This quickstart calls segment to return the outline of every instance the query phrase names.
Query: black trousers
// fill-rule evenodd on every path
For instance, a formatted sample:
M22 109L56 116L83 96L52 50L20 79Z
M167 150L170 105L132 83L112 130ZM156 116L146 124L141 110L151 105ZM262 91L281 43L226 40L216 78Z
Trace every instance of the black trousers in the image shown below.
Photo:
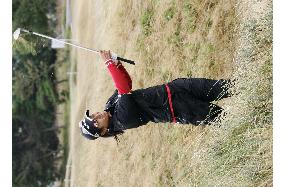
M215 80L203 78L180 78L168 83L170 87L172 94L174 112L178 122L185 124L189 122L195 125L202 123L206 124L210 122L215 120L223 110L222 108L210 102L219 100L230 96L227 89L231 86L231 81L222 79L218 80Z

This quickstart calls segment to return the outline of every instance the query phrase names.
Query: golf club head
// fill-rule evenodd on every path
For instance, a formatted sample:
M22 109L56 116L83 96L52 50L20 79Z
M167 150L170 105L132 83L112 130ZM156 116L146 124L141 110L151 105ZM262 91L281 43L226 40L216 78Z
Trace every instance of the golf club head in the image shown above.
M19 28L15 30L13 34L13 38L16 40L19 38L21 30L20 28Z

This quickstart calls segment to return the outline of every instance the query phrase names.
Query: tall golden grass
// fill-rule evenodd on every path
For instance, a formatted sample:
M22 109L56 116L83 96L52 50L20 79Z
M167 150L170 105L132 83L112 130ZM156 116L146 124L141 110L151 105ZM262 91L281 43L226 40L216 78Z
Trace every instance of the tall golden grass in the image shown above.
M73 1L74 28L72 32L72 38L90 47L102 49L109 49L123 56L137 61L137 66L125 65L133 80L134 89L151 86L165 82L180 77L235 78L237 82L232 90L235 95L219 103L225 108L228 115L221 122L207 126L194 127L190 125L157 124L151 123L145 126L130 130L120 137L120 142L117 146L115 140L111 138L89 141L81 137L77 124L82 117L86 107L93 111L102 110L105 102L112 93L114 88L112 81L101 61L96 55L81 51L72 51L72 62L77 71L76 83L71 87L72 95L71 99L70 158L72 158L71 181L72 186L206 186L272 186L272 64L272 24L272 2L268 0L259 2L245 1L202 0L160 1L156 0L146 1L135 1L131 0L117 1Z

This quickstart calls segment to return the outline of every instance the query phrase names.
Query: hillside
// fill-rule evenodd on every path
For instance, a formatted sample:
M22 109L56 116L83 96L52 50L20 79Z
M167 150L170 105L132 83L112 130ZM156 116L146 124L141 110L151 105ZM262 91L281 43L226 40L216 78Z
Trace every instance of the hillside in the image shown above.
M99 49L109 49L127 58L137 61L135 66L124 64L133 80L133 89L144 88L169 81L179 77L231 78L236 80L233 90L234 96L218 103L225 108L228 115L218 123L206 127L202 126L162 124L151 123L137 129L129 130L119 137L120 142L118 146L113 138L101 139L94 141L89 141L81 137L77 124L82 117L84 110L88 108L92 111L103 110L105 102L113 92L114 88L111 78L97 55L84 51L72 49L71 53L72 69L77 72L76 78L71 82L70 149L69 158L71 165L71 186L232 186L272 186L272 1L267 0L257 1L187 0L175 1L169 0L161 1L157 0L141 1L128 0L122 1L99 0L93 1L71 1L73 18L72 39L92 48Z

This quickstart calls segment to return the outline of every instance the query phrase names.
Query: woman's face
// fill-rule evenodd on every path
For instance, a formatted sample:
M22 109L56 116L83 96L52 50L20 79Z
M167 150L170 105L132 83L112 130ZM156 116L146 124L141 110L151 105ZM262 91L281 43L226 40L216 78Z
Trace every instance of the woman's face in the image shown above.
M95 122L94 125L100 129L102 129L101 135L104 135L107 131L107 129L109 125L109 120L111 116L110 113L109 113L105 111L101 112L96 112L91 115L91 117L94 121Z

